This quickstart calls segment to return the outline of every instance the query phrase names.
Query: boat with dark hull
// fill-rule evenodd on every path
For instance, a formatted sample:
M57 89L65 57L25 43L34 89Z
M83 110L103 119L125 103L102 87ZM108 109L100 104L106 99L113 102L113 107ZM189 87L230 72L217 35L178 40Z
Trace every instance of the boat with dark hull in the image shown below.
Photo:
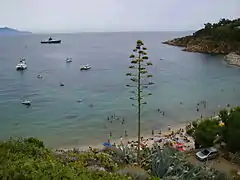
M61 40L54 40L50 37L49 39L45 41L41 41L41 44L60 44L61 42Z

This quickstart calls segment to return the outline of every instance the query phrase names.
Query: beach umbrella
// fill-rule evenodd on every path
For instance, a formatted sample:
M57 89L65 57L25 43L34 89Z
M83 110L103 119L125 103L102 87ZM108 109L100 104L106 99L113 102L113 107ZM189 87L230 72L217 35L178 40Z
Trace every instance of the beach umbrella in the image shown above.
M105 142L104 141L103 146L108 147L112 147L112 146L109 142Z
M178 142L177 147L179 151L184 151L183 147L183 143L179 143Z

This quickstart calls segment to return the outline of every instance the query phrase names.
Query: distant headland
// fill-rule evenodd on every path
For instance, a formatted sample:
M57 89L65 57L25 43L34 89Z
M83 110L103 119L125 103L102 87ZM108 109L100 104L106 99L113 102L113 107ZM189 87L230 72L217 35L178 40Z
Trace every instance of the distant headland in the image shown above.
M198 52L202 53L219 54L227 54L233 52L240 54L240 18L234 20L222 19L217 23L212 23L214 24L209 23L203 24L206 26L205 27L197 31L191 35L163 42L165 44L176 46L184 47L183 51Z
M205 27L195 32L191 35L183 37L177 38L163 42L163 44L166 44L175 46L184 47L183 51L194 52L213 54L230 54L228 53L234 54L234 58L228 58L233 56L227 56L227 62L230 64L236 65L240 66L240 18L232 20L226 19L222 19L217 23L212 23L214 24L208 23L204 24Z
M14 29L6 27L2 27L4 28L0 28L0 35L11 35L26 34L31 34L31 32L25 31L21 31Z

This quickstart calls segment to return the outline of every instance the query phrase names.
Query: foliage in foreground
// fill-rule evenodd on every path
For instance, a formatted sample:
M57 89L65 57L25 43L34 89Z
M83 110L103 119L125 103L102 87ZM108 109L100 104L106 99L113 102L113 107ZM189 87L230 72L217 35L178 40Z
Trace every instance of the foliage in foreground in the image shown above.
M126 147L119 148L85 152L76 151L54 152L46 148L42 142L34 138L25 139L21 138L19 139L11 139L0 144L0 179L11 179L15 180L34 179L64 179L75 180L82 179L97 180L95 179L109 180L140 179L145 180L150 179L154 180L161 179L165 180L169 179L192 180L199 180L204 179L218 180L227 179L223 175L217 172L212 169L208 169L204 167L197 167L190 164L186 159L184 154L174 149L166 147L162 150L156 146L151 149L147 148L140 151L141 166L136 166L137 159L136 156L136 151L130 149L125 150Z
M237 108L233 108L229 111L225 109L221 110L219 113L219 118L210 118L198 121L192 123L192 127L187 129L188 133L194 137L197 144L199 144L203 147L207 147L212 146L216 143L223 142L227 143L226 144L227 149L232 152L240 152L240 145L239 141L240 137L240 107L235 107ZM219 124L223 124L222 126Z
M14 179L18 180L25 179L57 179L55 180L64 179L87 179L91 180L100 179L106 180L111 179L127 179L126 177L117 174L97 171L93 172L89 171L84 165L84 161L79 160L74 163L63 162L61 159L57 158L55 154L44 146L42 142L34 138L24 139L21 138L16 140L12 139L9 140L0 144L0 179Z

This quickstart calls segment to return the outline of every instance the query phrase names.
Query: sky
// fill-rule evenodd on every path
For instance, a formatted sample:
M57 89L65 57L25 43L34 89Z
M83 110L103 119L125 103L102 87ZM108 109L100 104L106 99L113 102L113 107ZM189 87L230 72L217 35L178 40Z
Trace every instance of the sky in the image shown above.
M236 18L240 18L240 0L0 0L0 27L8 27L35 32L79 32L98 31L102 32L109 31L179 31L196 30L202 27L205 22L215 22L222 18L227 18L231 19Z

